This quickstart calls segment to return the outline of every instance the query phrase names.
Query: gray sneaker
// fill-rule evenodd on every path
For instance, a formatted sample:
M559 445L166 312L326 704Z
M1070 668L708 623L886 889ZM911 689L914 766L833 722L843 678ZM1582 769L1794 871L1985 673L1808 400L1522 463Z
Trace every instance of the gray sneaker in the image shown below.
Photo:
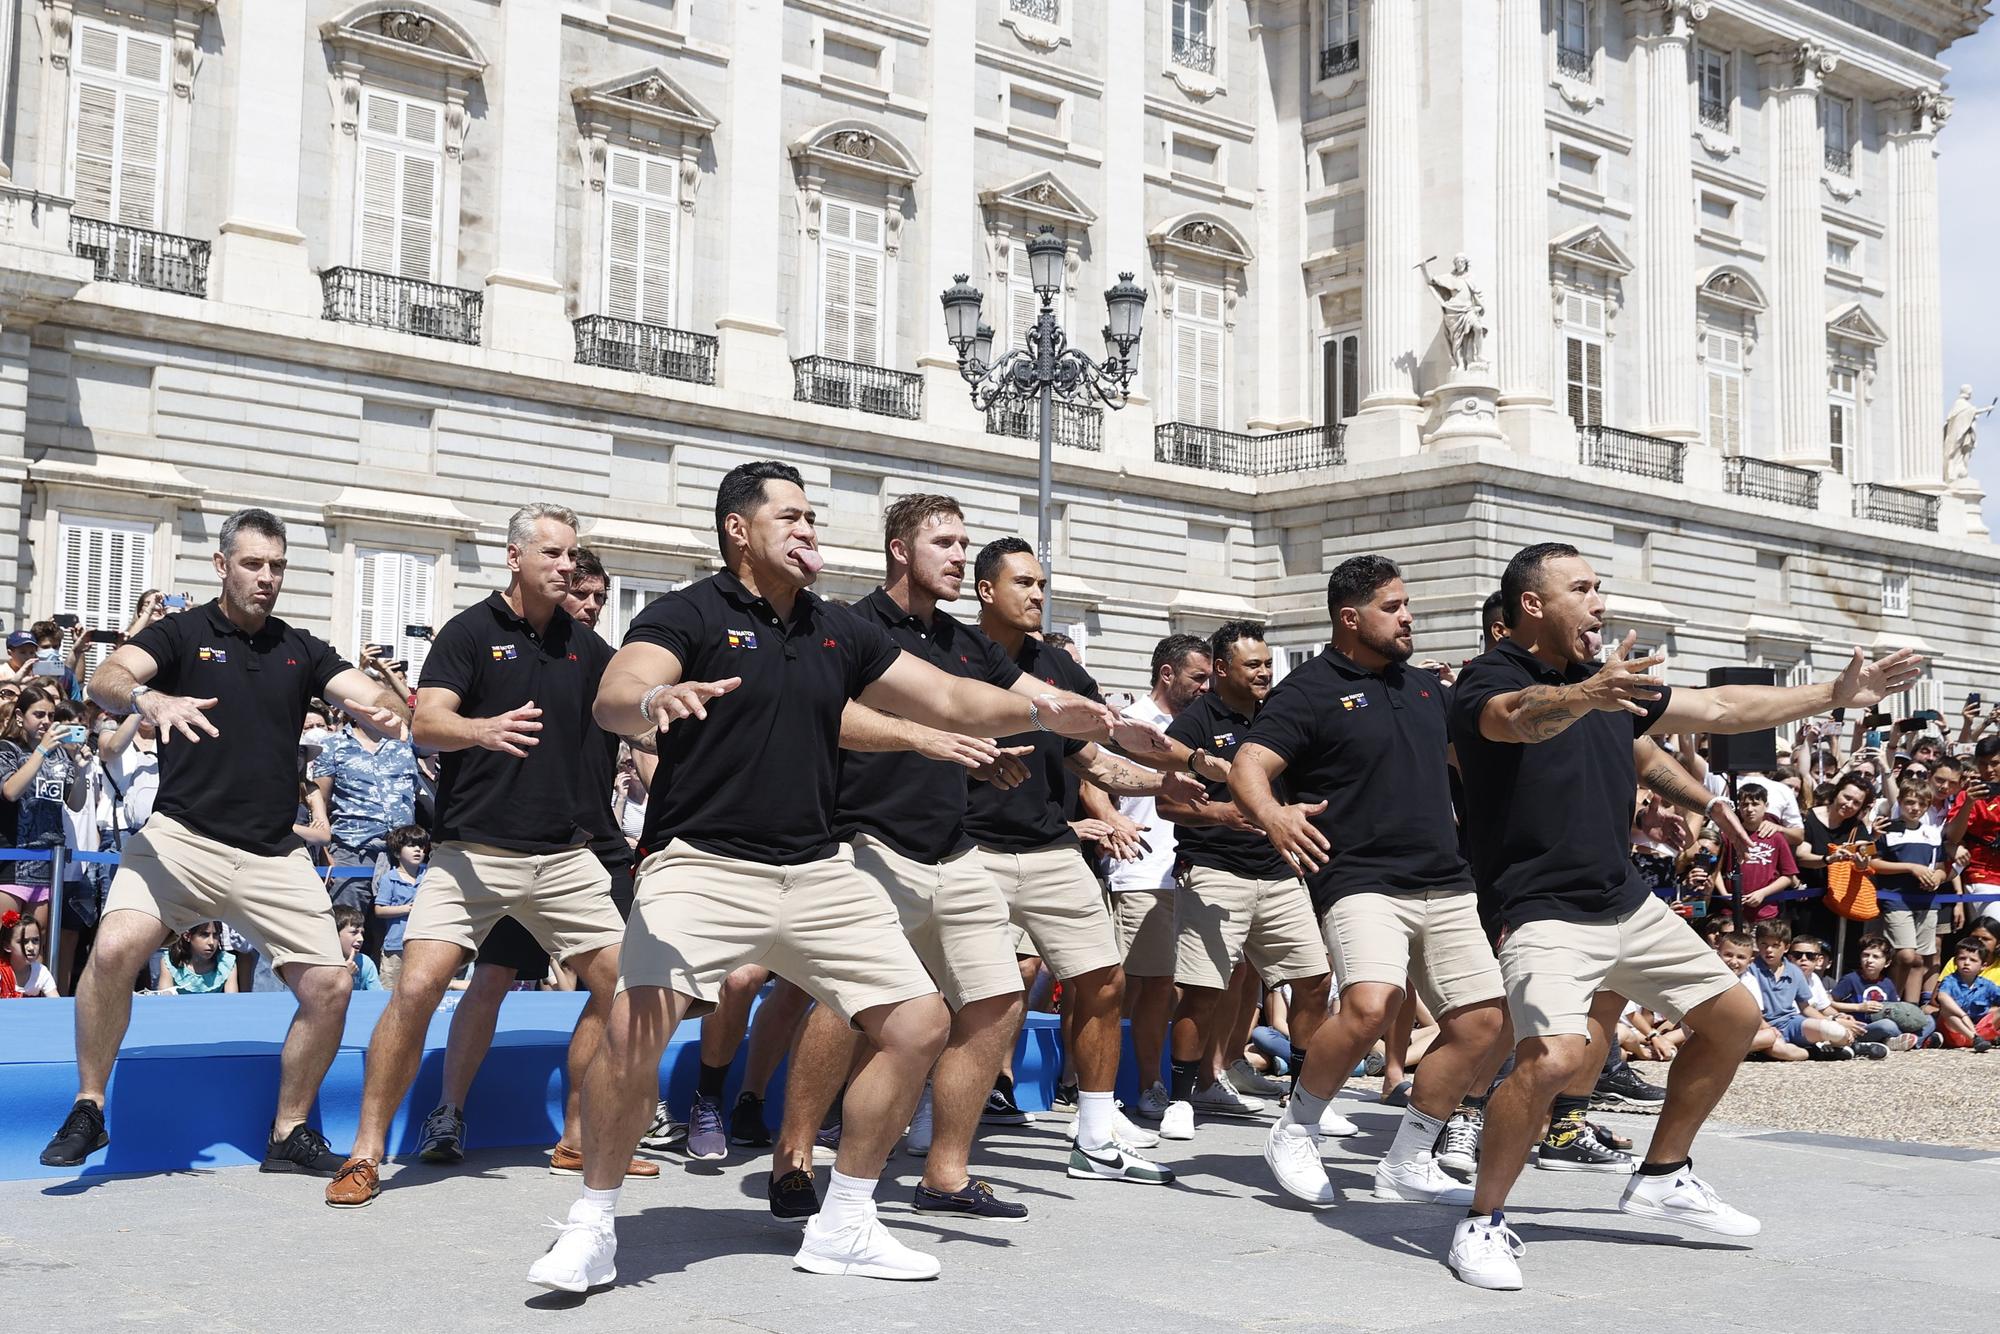
M718 1099L697 1094L692 1105L688 1122L687 1149L690 1157L697 1160L718 1161L727 1157L728 1139Z

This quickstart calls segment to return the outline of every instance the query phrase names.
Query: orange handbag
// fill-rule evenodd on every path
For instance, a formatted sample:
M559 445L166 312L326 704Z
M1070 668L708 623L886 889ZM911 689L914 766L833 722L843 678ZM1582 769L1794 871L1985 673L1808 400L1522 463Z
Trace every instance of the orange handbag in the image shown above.
M1869 921L1880 916L1876 884L1868 869L1868 861L1877 853L1874 842L1858 842L1851 844L1835 844L1828 849L1829 855L1836 852L1849 852L1863 860L1859 862L1843 861L1827 865L1826 905L1835 913L1850 920Z

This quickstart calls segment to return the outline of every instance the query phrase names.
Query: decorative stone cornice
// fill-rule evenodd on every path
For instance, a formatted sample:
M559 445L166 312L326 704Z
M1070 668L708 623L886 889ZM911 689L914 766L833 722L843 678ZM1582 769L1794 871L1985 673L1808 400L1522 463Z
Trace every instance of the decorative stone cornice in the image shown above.
M200 502L205 490L168 463L150 459L99 455L96 462L85 463L46 458L28 463L28 480L40 486L101 490L140 495L162 500Z
M416 65L467 81L479 81L489 63L468 32L447 16L429 6L405 0L371 0L320 26L320 33L341 61L361 62L372 56Z
M461 511L447 499L418 492L393 492L349 486L321 506L322 522L329 527L342 522L385 525L441 531L467 537L476 535L479 525L477 520Z
M1255 258L1244 235L1225 220L1208 213L1183 214L1161 224L1149 234L1149 246L1157 252L1219 264L1233 272L1242 270Z
M1819 92L1824 85L1825 78L1838 67L1838 57L1826 47L1811 41L1799 41L1791 46L1772 51L1757 57L1764 86L1775 91Z
M1879 101L1875 104L1884 118L1888 134L1905 136L1935 135L1952 113L1954 104L1951 98L1934 89L1917 89L1899 96Z
M1850 302L1837 307L1828 314L1826 324L1828 335L1869 347L1880 347L1888 341L1887 334L1858 302Z
M872 177L906 188L922 174L914 156L888 133L856 121L838 121L821 126L794 141L788 152L795 164L816 174L830 169Z
M1052 172L1039 172L1006 185L980 192L980 202L989 210L1012 212L1040 222L1048 222L1061 227L1089 228L1097 219L1096 214L1072 191L1063 185Z
M720 121L661 68L654 67L573 89L571 97L589 128L597 128L619 119L629 119L697 138L710 136Z

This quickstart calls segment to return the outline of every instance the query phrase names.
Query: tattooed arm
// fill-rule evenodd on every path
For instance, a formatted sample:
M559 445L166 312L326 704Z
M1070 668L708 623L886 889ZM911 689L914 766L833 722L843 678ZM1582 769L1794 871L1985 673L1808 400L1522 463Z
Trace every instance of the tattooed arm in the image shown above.
M1680 809L1703 814L1714 820L1724 837L1740 850L1747 848L1749 840L1732 806L1726 799L1715 797L1672 756L1648 738L1634 739L1633 750L1636 770L1641 784Z
M1482 708L1479 722L1481 735L1490 741L1532 744L1552 739L1590 712L1603 710L1644 716L1646 703L1657 699L1665 682L1647 673L1665 660L1659 654L1637 659L1628 658L1636 635L1629 632L1622 644L1610 655L1599 672L1584 681L1558 686L1540 684L1491 697Z
M1159 772L1120 758L1093 742L1065 759L1065 765L1072 771L1096 784L1107 792L1118 796L1151 796L1163 794L1187 800L1200 800L1207 792L1201 783L1184 772Z

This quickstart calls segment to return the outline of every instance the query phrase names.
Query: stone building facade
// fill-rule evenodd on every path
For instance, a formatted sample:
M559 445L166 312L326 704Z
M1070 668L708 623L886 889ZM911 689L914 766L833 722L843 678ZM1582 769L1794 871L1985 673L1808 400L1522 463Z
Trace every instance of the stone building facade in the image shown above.
M880 575L879 513L906 490L949 489L966 504L975 540L1035 530L1033 413L974 410L946 339L937 293L970 273L1003 348L1033 315L1024 241L1047 225L1066 245L1058 316L1093 351L1105 288L1130 271L1150 294L1136 395L1122 412L1065 407L1055 426L1055 606L1107 686L1136 687L1158 635L1256 615L1289 654L1324 641L1323 570L1345 554L1379 549L1407 565L1427 654L1462 657L1508 553L1532 539L1573 540L1608 576L1614 619L1671 650L1683 680L1710 663L1768 662L1788 675L1832 668L1846 644L1923 643L1937 659L1916 703L1952 700L2000 649L1999 564L1971 489L1944 484L1936 174L1947 47L1983 23L1987 0L29 0L13 1L0 36L0 497L21 519L0 541L0 593L13 621L61 608L113 626L146 586L205 591L219 519L252 502L291 522L294 558L284 613L347 648L439 622L503 580L503 516L529 497L573 504L615 576L612 633L649 597L712 568L712 485L736 460L778 455L803 468L823 518L828 593L858 595ZM1418 265L1442 274L1463 253L1489 329L1480 365L1454 368Z

